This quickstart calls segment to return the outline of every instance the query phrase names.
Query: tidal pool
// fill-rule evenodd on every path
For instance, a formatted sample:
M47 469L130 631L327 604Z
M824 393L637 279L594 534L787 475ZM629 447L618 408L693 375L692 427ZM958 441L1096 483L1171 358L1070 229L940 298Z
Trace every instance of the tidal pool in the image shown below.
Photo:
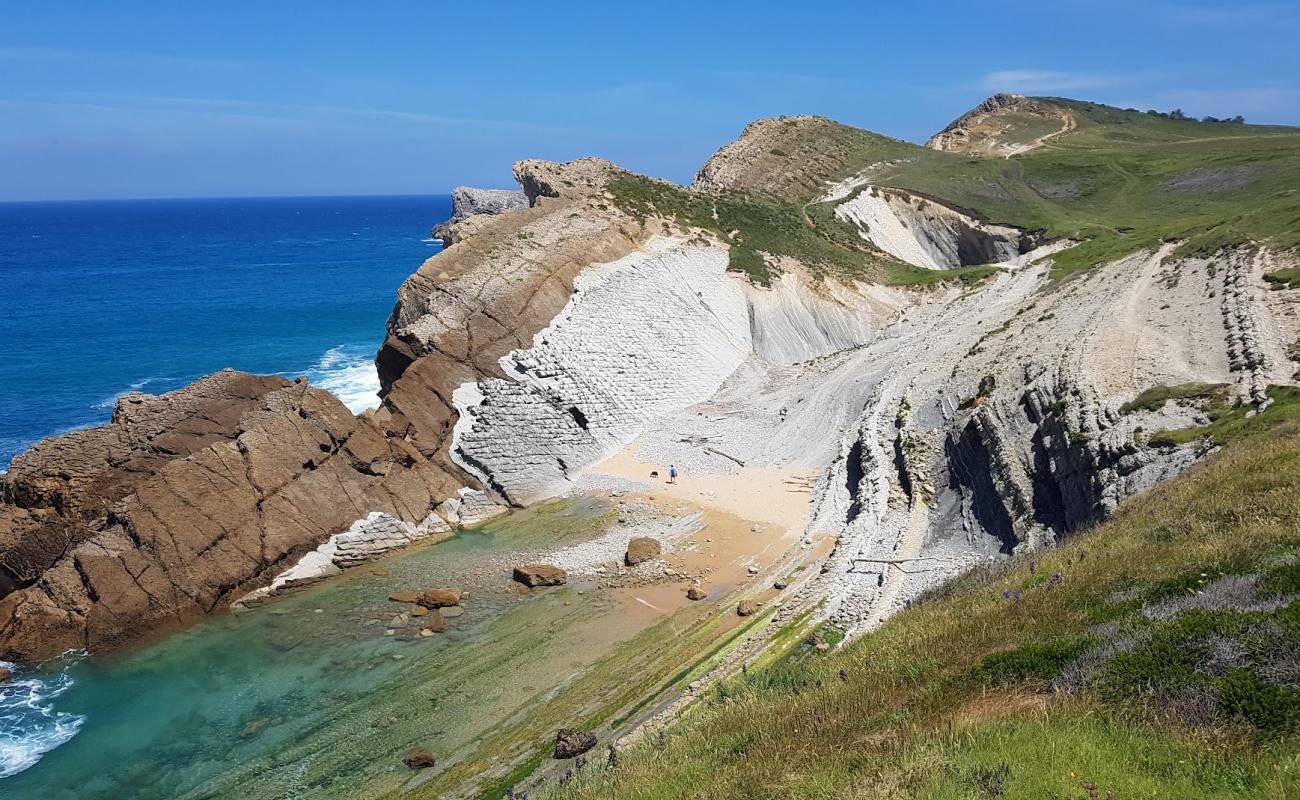
M416 548L246 612L225 614L163 640L113 657L83 659L61 670L72 685L51 703L56 711L85 718L78 733L33 766L0 782L0 796L12 800L225 798L370 797L398 791L415 777L432 778L477 752L481 743L549 702L561 688L655 620L628 621L615 595L578 584L524 593L508 579L511 563L591 536L609 522L608 505L586 498L517 513L435 545ZM391 592L452 585L468 591L464 612L446 633L407 642L386 634L389 620L404 607L387 599ZM440 757L437 769L418 777L400 761L411 747L425 747Z

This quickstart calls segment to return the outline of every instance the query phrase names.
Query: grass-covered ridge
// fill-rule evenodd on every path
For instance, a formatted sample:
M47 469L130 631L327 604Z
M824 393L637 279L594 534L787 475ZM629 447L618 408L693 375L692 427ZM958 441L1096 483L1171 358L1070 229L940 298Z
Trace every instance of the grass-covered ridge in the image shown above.
M990 220L1043 231L1051 238L1070 237L1088 241L1055 257L1058 277L1170 241L1182 242L1177 255L1209 254L1224 247L1262 241L1282 250L1300 247L1300 131L1296 128L1182 120L1073 100L1042 98L1072 114L1078 126L1029 152L1007 158L987 158L920 150L879 177L884 184L926 193L966 208Z
M1053 257L1057 278L1170 241L1180 242L1175 256L1209 255L1224 247L1260 242L1281 250L1300 248L1300 129L1183 119L1057 98L1040 98L1035 101L1061 110L1076 125L1032 150L1007 158L940 152L815 117L759 120L709 162L728 164L708 194L630 175L616 179L609 187L617 202L637 215L669 217L719 234L732 248L732 266L764 284L770 280L772 268L759 254L788 255L810 266L874 282L914 285L961 277L929 274L870 248L854 230L833 215L833 204L812 202L831 184L872 168L871 181L936 198L986 220L1041 232L1046 239L1069 238L1083 242ZM1034 116L1021 135L1035 139L1060 121ZM1294 276L1276 277L1288 285Z
M939 798L1288 798L1300 784L1300 412L1295 408L1265 424L1266 413L1246 421L1258 425L1189 473L1123 505L1112 521L1058 549L969 575L891 619L883 628L834 653L803 645L774 663L735 677L658 742L621 755L618 768L592 767L554 795L579 798L841 798L892 797Z
M769 284L775 271L771 258L791 257L818 273L832 273L868 281L920 285L945 280L974 280L991 272L991 268L947 272L921 269L901 262L871 248L854 229L828 215L815 223L803 204L788 202L760 194L731 192L714 195L697 192L676 185L626 173L613 178L606 187L618 205L645 223L655 217L674 220L680 225L710 231L730 246L730 269L744 273L761 286Z

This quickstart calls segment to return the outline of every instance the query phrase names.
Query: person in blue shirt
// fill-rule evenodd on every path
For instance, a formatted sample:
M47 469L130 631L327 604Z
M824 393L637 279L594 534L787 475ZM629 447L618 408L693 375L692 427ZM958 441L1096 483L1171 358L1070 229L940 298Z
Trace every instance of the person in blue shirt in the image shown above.
M677 469L674 465L670 465L669 472L669 483L675 484L677 481Z

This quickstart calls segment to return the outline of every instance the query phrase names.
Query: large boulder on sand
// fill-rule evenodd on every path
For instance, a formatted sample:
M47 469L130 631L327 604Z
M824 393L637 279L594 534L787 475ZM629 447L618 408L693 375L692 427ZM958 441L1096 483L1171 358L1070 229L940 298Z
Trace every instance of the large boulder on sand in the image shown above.
M554 754L555 759L566 759L573 758L590 750L597 744L597 738L594 733L586 731L577 731L569 729L562 729L557 733Z
M625 561L628 566L635 566L658 556L662 551L661 543L653 537L636 537L629 541L625 557Z
M525 564L514 567L512 579L531 588L542 586L552 586L565 584L567 580L567 573L562 569L553 565L541 564Z
M736 611L738 616L745 617L753 615L759 610L759 606L755 601L749 600L743 600L738 603Z

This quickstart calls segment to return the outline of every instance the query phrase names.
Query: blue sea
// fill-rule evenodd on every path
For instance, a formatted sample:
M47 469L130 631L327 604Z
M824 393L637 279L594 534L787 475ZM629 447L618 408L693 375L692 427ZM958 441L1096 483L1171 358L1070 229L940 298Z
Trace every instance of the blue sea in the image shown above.
M378 379L373 364L399 284L441 246L429 236L433 224L450 216L449 196L405 197L230 199L0 204L0 441L0 469L40 438L108 421L116 398L129 391L166 392L227 366L251 372L303 376L338 395L355 412L377 404ZM0 779L25 770L80 731L88 716L58 707L77 682L57 663L22 672L0 691Z
M451 215L449 196L282 198L0 203L0 430L0 468L40 438L108 421L115 399L128 391L166 392L227 366L256 373L302 375L339 396L354 411L375 405L378 383L373 363L399 283L439 249L430 227Z

